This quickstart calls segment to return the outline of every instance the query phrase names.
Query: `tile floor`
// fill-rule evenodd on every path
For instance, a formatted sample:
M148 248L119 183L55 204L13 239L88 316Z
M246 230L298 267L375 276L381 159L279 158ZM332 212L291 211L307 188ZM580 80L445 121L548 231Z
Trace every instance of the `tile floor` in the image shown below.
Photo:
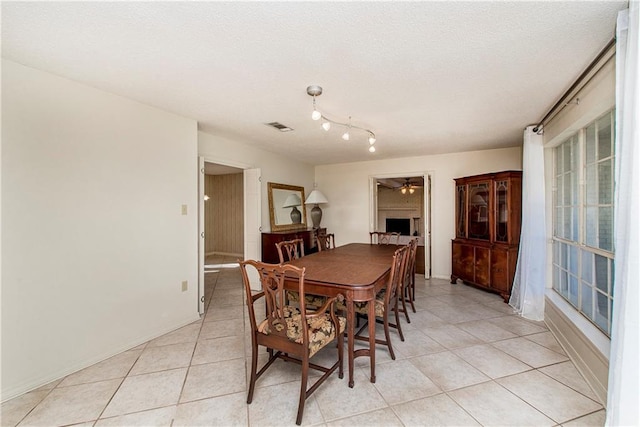
M401 343L396 332L391 331L397 360L392 361L383 345L377 348L377 383L368 382L368 358L356 359L355 388L349 389L346 378L331 377L307 401L302 425L337 426L557 426L603 426L605 416L604 409L544 324L524 320L514 315L500 297L462 285L451 285L445 280L417 278L416 305L418 313L411 313L411 324L403 323L406 341ZM2 426L269 426L294 425L299 387L299 365L279 361L259 380L252 405L246 404L248 358L251 345L242 320L246 317L240 273L231 258L208 257L206 280L206 313L201 320L2 404Z

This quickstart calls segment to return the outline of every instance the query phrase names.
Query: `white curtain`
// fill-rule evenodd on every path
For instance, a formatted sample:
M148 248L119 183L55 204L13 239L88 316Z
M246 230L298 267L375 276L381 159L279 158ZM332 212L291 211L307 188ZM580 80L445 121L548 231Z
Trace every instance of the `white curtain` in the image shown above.
M640 190L640 111L639 107L640 93L638 46L639 32L639 2L631 0L628 9L618 13L616 48L616 105L615 168L616 172L615 193L615 272L614 295L608 389L607 416L606 423L610 426L640 426L640 406L638 402L640 390L640 373L638 367L640 363L639 341L640 327L639 321L640 303L639 283L640 277L640 229L638 224L640 220L639 194Z
M534 320L544 320L544 302L546 271L546 241L545 208L544 157L543 137L532 130L534 126L530 126L525 129L524 135L523 154L522 211L522 222L520 244L516 270L509 304L516 309L521 316Z

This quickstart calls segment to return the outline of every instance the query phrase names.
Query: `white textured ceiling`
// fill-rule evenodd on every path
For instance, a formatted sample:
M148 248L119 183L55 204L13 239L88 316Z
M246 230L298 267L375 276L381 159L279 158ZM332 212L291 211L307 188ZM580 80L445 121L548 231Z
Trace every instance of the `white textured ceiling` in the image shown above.
M626 7L627 1L443 2L2 2L2 57L197 120L201 130L314 164L323 164L515 146L521 144L523 128L538 121L613 36L617 11ZM325 88L318 100L318 109L333 120L346 121L352 116L352 124L375 131L377 152L370 155L364 134L353 133L351 141L344 142L335 128L326 133L310 118L311 100L305 88L314 83ZM263 124L276 121L295 129L284 134Z

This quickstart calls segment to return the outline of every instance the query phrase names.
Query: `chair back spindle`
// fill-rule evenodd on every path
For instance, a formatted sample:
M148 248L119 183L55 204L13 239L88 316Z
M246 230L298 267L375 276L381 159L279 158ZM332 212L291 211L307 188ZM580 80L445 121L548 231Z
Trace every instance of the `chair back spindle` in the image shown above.
M391 244L398 245L399 241L400 233L396 232L386 232L374 231L369 233L370 235L370 243L373 244L386 245Z

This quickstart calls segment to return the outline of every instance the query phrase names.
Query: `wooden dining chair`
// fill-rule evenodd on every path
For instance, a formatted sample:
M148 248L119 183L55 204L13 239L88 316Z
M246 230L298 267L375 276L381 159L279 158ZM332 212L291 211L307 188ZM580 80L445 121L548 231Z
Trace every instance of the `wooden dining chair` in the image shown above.
M378 245L386 244L384 245L392 244L399 245L399 240L400 234L397 232L385 232L375 231L370 233L370 244L380 244Z
M304 243L303 239L292 239L294 240L283 241L276 243L277 253L278 251L279 260L281 264L291 260L300 258L305 256L304 249Z
M407 308L407 302L411 307L413 312L416 313L414 302L415 298L415 271L417 247L418 240L416 238L412 238L407 245L408 249L408 253L405 260L405 265L403 269L402 288L399 297L402 304L401 310L405 315L408 324L410 320Z
M296 424L301 424L306 399L337 369L339 378L343 379L343 337L347 319L336 315L335 303L342 295L326 299L325 303L318 311L307 311L305 300L304 276L305 269L290 265L270 264L249 260L240 263L245 290L251 329L252 350L251 373L247 404L252 402L257 379L279 358L301 364L301 381ZM331 343L337 343L337 361L330 367L321 366L310 362L314 355ZM298 308L286 304L284 296L285 275L288 281L295 281L297 291L302 297ZM256 268L260 282L260 291L256 293L252 289L247 268ZM258 346L263 346L269 349L269 360L258 370ZM323 375L307 388L309 368L323 372ZM258 312L262 312L262 305L259 310L255 305L263 301L266 307L266 315L264 319L256 317Z
M390 275L386 287L376 294L375 305L375 311L376 321L382 323L384 327L385 340L376 338L374 342L387 346L392 359L395 360L395 355L392 346L389 329L391 327L398 331L401 341L404 341L404 337L399 319L399 296L402 289L402 281L404 277L404 270L405 260L408 255L409 246L403 246L398 249L394 253ZM355 335L355 338L359 340L368 341L368 337L361 335L368 325L368 302L354 302L354 310L357 316L365 318L365 322ZM339 302L337 304L338 309L346 313L346 308L343 303ZM395 316L395 323L391 323L389 317L392 312Z
M333 249L335 249L335 238L333 233L328 233L330 234L318 234L317 236L318 250L321 251Z
M293 239L293 240L278 242L276 246L280 262L280 264L296 259L298 259L305 256L304 249L304 243L303 239ZM306 296L306 305L312 307L318 308L324 305L326 298L323 296L308 294ZM287 300L291 303L295 303L299 301L299 295L297 291L287 291L286 294Z

